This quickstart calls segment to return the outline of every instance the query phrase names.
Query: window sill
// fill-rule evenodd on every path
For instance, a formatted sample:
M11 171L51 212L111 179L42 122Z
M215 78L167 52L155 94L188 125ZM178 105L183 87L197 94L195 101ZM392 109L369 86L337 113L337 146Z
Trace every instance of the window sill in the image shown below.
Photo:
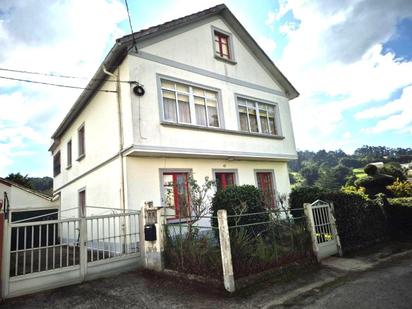
M184 129L207 131L219 133L238 135L248 136L255 137L266 138L273 139L282 140L286 137L283 136L258 133L252 133L243 131L231 130L221 128L207 127L200 126L189 124L182 124L170 122L166 122L164 121L160 124L164 126L176 127Z
M85 154L83 154L79 156L76 160L76 161L80 161L84 159L85 158Z
M225 62L229 63L230 64L235 65L238 63L235 60L229 59L222 57L219 56L215 54L215 59Z

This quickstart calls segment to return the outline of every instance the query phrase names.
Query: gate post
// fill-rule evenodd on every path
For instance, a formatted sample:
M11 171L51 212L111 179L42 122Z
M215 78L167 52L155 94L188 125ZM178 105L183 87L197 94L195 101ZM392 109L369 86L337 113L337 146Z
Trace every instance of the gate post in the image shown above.
M307 226L311 236L313 251L315 255L318 262L320 261L319 252L319 248L318 246L316 233L312 209L312 205L308 203L306 203L302 206L304 206L304 211L306 218Z
M79 243L80 253L79 259L80 269L81 281L84 281L87 274L87 243L86 245L87 237L87 229L86 218L83 214L80 219L79 226L79 239L80 245Z
M339 236L337 229L335 216L334 207L333 203L330 203L330 207L328 207L329 211L331 225L332 231L336 240L338 251L339 256L343 256L343 252Z
M9 221L11 217L10 216L6 219L4 219L4 213L1 214L3 220L2 236L3 238L2 249L2 253L1 276L1 295L3 299L7 297L9 293L9 284L10 262L10 245L11 231Z
M224 209L222 209L217 212L219 232L219 236L221 251L222 263L224 282L225 289L230 292L235 292L235 284L233 268L231 250L229 232L227 220L227 211Z
M143 228L144 230L146 225L154 225L156 229L156 240L152 241L145 241L145 232L143 232L144 256L145 266L146 268L158 271L164 271L164 262L163 258L164 248L164 228L165 218L160 214L163 208L159 207L154 207L152 202L146 202L143 209L142 220L143 218Z

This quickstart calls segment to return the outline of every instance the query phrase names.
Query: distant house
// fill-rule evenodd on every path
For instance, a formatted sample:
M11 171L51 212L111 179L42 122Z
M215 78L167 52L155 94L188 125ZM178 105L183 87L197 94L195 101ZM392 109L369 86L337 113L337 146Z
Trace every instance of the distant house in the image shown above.
M58 202L52 200L52 198L41 193L27 188L3 178L0 178L0 207L6 212L11 211L12 215L11 219L14 221L30 218L38 216L57 212L59 206Z
M290 190L287 162L297 158L289 105L289 101L300 95L225 5L219 5L212 8L119 38L90 82L52 136L53 143L50 149L54 165L54 194L60 196L62 210L78 206L75 214L86 213L86 206L94 206L136 210L146 201L153 201L155 206L164 205L166 191L172 194L171 202L175 218L189 215L183 205L188 205L188 178L191 173L201 184L206 176L217 181L218 188L246 184L256 185L273 198L275 191L287 194Z
M374 165L378 168L379 169L380 169L384 167L384 163L382 162L374 162L369 164Z

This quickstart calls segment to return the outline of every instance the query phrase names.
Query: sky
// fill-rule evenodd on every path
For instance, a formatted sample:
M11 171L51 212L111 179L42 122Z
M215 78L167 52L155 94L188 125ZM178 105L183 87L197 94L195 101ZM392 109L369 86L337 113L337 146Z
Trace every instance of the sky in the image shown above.
M301 94L290 103L296 143L299 150L342 149L349 153L365 144L395 147L412 147L412 0L312 0L226 0L174 0L129 0L129 7L134 31L190 14L224 2ZM108 0L0 0L0 77L8 77L84 86L97 69L117 38L130 33L124 1ZM0 78L0 177L15 172L37 176L50 176L52 161L48 149L51 144L51 136L80 93L76 90L14 81ZM68 79L8 72L4 68L74 76L84 78Z

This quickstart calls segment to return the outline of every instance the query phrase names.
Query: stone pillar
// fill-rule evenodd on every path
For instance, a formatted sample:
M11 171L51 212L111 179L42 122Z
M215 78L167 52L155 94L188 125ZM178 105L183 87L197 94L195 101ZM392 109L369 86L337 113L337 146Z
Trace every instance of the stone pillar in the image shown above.
M307 225L309 231L311 236L313 251L316 257L318 262L320 261L319 251L314 223L313 213L311 204L305 202L304 207L304 212L306 217Z
M228 227L227 218L227 211L223 209L224 210L218 210L217 214L218 218L219 236L222 261L223 272L224 284L225 289L230 292L234 292L235 290L234 271L233 273L232 257L231 252L229 231Z
M158 271L164 271L164 263L163 259L164 245L163 243L164 239L164 225L165 219L162 211L164 207L153 207L153 202L145 202L142 213L143 235L144 260L146 268ZM149 224L154 224L156 228L156 241L148 241L144 240L144 227Z

